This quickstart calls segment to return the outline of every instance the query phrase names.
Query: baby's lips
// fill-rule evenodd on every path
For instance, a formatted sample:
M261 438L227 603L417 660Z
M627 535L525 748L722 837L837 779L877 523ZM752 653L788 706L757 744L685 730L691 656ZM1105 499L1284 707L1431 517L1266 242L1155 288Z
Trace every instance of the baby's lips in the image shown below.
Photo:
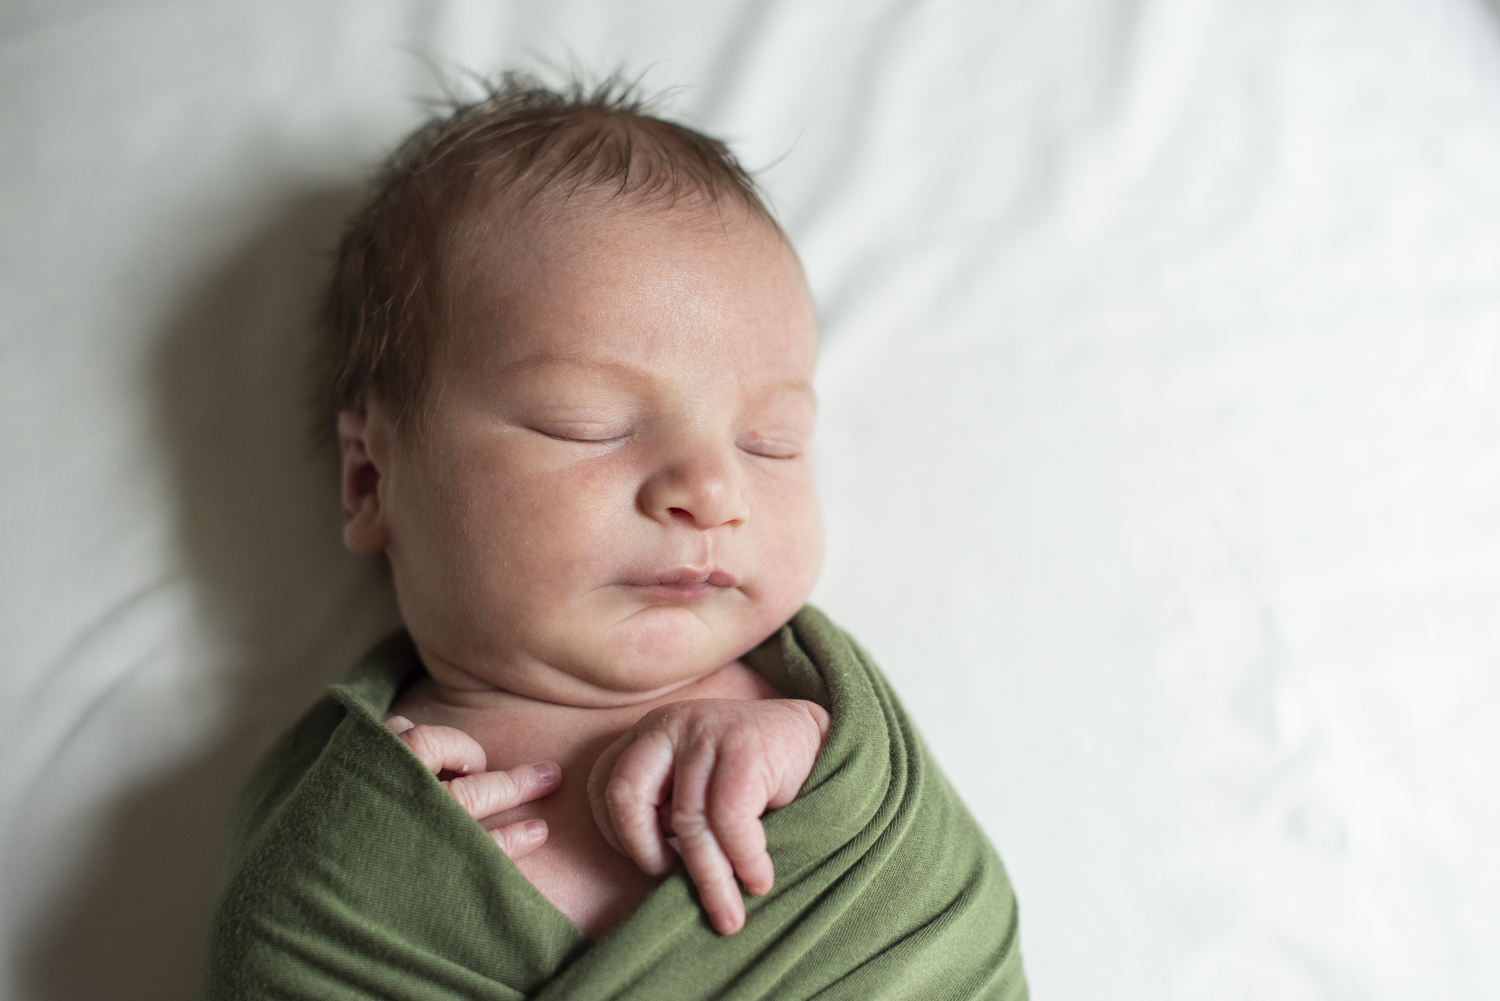
M738 586L738 580L734 575L715 567L695 568L683 566L651 574L646 574L629 582L637 586L693 587L707 584L715 587L730 588Z
M636 597L654 603L682 604L696 602L711 598L737 586L738 582L733 575L721 570L712 569L677 568L672 570L646 574L628 582Z

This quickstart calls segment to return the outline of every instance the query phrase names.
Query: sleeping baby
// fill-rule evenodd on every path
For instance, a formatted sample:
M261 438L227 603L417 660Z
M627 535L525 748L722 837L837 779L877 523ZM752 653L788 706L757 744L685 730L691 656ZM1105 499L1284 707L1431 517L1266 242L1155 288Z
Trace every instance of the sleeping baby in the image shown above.
M886 682L861 649L805 602L820 569L823 543L808 451L815 417L816 322L798 259L748 177L721 143L650 115L619 88L558 93L514 75L485 99L428 123L395 152L341 243L325 316L321 361L326 421L337 427L346 546L387 556L405 629L382 642L265 754L237 801L206 953L206 998L1025 998L1013 897L998 857L935 766Z

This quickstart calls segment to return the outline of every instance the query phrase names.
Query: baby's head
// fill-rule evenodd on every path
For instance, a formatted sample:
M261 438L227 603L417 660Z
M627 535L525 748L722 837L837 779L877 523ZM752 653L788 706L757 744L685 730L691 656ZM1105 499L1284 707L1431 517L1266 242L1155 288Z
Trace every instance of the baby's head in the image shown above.
M327 420L338 422L346 546L388 555L402 613L429 669L452 685L497 686L526 695L580 705L623 704L683 684L739 657L783 624L807 598L821 565L822 539L808 451L814 420L815 318L798 260L746 175L720 143L650 116L618 93L558 95L512 77L497 94L424 127L399 149L341 245L326 315L322 368Z

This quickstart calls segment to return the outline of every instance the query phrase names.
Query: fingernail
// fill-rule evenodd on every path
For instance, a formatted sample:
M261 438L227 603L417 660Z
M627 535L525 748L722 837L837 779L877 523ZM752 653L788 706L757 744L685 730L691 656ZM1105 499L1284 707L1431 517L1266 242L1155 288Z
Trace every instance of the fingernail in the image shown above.
M536 763L532 766L538 778L544 783L550 783L558 779L561 773L560 767L556 763L550 762L544 762Z
M545 836L547 831L547 825L545 821L538 819L533 819L525 822L523 830L528 840L537 840Z

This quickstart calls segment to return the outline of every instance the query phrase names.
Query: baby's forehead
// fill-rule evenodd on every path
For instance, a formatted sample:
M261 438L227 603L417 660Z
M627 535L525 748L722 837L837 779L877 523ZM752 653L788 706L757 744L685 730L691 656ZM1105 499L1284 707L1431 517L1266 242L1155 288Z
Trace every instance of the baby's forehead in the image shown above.
M489 197L471 198L456 211L450 223L444 249L450 275L458 280L493 279L500 273L540 262L558 268L601 244L611 241L623 255L636 247L688 244L715 235L732 244L769 240L791 249L778 225L754 206L735 196L712 197L699 192L645 194L604 189L583 189L568 192L507 190Z
M618 366L646 379L667 373L714 383L725 371L756 384L807 381L816 357L816 322L799 263L776 228L743 210L720 212L715 205L639 205L616 200L513 210L504 205L468 219L469 239L453 256L447 356L461 366L507 369L506 382L523 383L528 372L541 379L555 375L558 366L527 368L532 361L576 361Z

